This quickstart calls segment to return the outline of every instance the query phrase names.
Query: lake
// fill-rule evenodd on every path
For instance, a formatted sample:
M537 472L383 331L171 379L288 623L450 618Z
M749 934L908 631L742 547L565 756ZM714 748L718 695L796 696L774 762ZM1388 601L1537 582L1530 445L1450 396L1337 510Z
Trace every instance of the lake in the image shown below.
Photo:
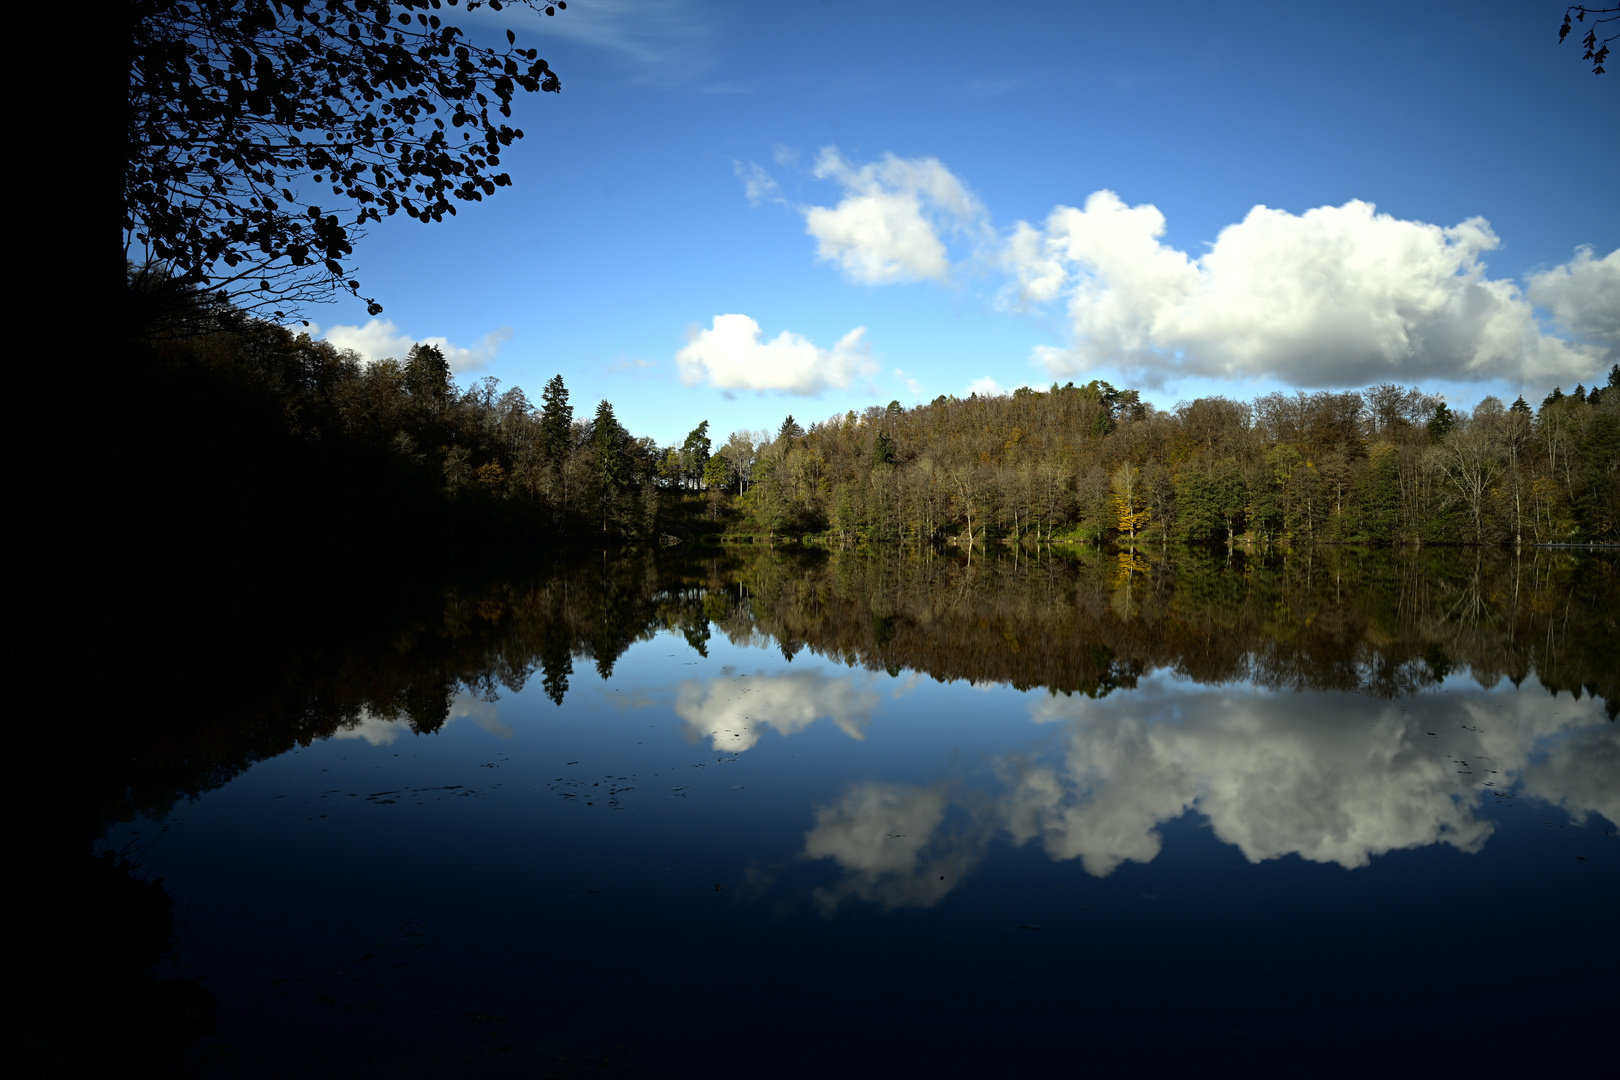
M181 945L159 975L201 981L218 999L218 1022L188 1059L210 1075L898 1075L1227 1069L1279 1073L1512 1067L1580 1075L1612 1053L1620 889L1620 560L1611 552L1315 549L1263 555L1185 550L895 550L862 552L591 553L460 586L346 634L324 632L328 614L305 611L285 650L210 675L202 697L178 677L160 691L175 730L125 735L98 791L98 849L123 851L176 899Z

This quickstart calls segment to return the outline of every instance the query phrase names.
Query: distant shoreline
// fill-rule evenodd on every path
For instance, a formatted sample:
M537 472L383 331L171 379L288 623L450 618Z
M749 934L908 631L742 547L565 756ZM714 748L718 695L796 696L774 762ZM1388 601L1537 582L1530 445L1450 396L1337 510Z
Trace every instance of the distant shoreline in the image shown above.
M1534 543L1528 546L1542 548L1598 549L1620 549L1620 543Z

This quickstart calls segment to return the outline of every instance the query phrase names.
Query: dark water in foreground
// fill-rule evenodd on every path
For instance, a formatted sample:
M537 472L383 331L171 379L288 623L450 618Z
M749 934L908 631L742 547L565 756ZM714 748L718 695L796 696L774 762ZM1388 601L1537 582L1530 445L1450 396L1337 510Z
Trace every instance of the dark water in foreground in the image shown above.
M612 554L447 596L384 633L296 656L224 701L172 696L192 725L132 762L106 805L104 846L131 851L180 903L183 945L167 973L202 978L220 1002L219 1026L192 1054L215 1075L896 1075L1240 1069L1272 1073L1508 1067L1582 1075L1612 1053L1620 889L1617 562L1602 556L1352 552L1234 560L1198 553L961 559L893 552L819 559L680 560Z

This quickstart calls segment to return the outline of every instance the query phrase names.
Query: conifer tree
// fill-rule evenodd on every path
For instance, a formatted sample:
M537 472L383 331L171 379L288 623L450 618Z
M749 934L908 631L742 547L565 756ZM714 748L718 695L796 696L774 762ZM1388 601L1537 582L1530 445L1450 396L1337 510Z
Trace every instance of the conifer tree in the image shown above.
M618 508L618 502L627 484L625 456L622 445L624 433L614 414L612 406L606 398L598 404L591 431L591 444L594 461L594 474L600 506L603 532L608 532L610 520Z
M705 467L710 459L711 441L708 435L709 421L704 420L687 436L682 449L682 457L686 475L685 479L694 486L702 483Z
M573 412L562 376L558 373L547 383L542 394L543 406L540 425L540 439L543 458L556 475L561 470L570 449Z

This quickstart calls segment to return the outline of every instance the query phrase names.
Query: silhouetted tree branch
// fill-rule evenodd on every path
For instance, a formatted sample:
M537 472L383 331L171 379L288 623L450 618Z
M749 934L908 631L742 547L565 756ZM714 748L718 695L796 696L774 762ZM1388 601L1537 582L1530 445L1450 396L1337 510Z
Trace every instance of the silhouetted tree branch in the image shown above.
M436 14L454 0L128 0L130 42L123 207L125 259L139 266L160 265L175 283L221 293L239 307L279 319L339 291L360 295L348 261L364 225L400 211L425 222L455 214L457 201L479 201L512 182L499 158L524 132L503 122L518 92L560 91L560 79L536 50L519 48L510 29L505 51L468 44L465 33ZM550 15L567 6L562 0L507 0ZM465 0L465 9L503 10L503 0Z
M1610 34L1600 40L1597 36L1598 27L1620 19L1620 7L1593 8L1577 5L1573 5L1567 8L1559 33L1559 43L1563 41L1572 31L1571 16L1578 22L1585 23L1588 16L1592 16L1592 21L1582 42L1585 50L1582 58L1593 62L1593 74L1603 74L1605 70L1603 65L1609 52L1609 45L1619 34Z

